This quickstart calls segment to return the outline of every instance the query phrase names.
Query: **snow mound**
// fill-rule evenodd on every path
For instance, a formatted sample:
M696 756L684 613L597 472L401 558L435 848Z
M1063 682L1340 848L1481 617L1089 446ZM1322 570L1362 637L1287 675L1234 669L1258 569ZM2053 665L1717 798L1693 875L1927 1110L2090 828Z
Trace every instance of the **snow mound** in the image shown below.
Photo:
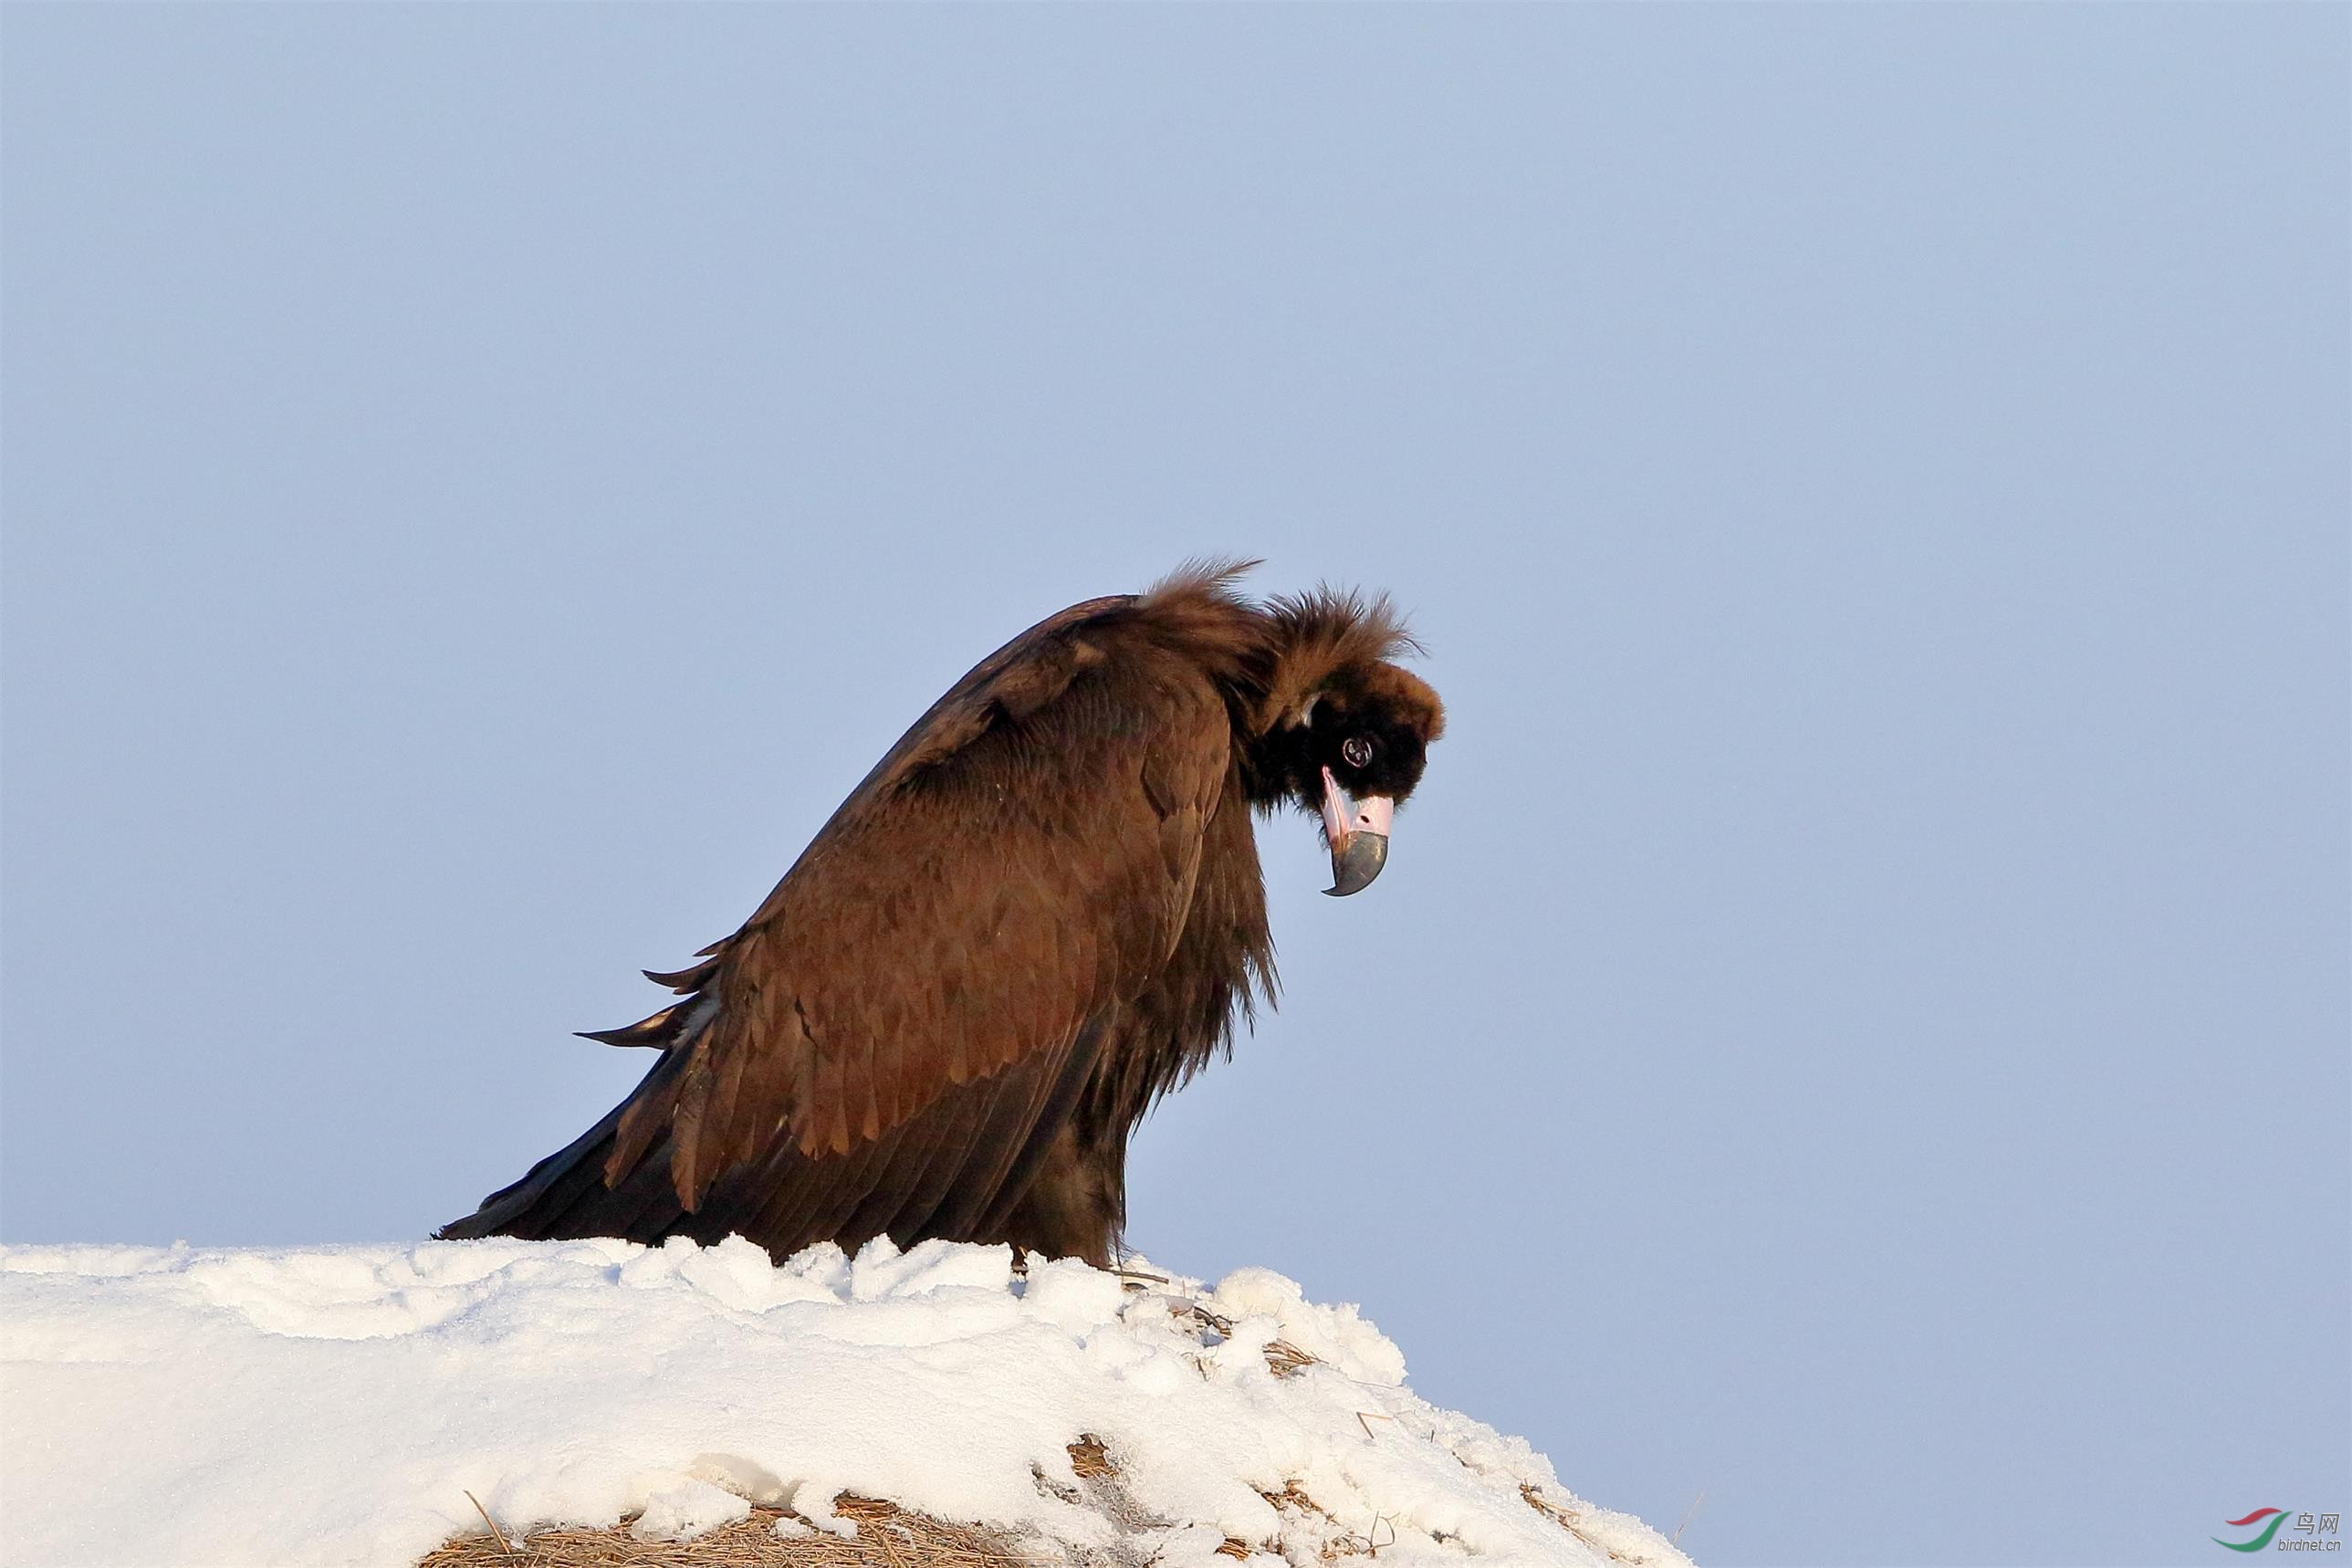
M717 1246L491 1240L278 1250L46 1247L0 1247L0 1557L21 1568L134 1563L404 1565L480 1522L468 1491L508 1534L552 1524L607 1525L634 1515L638 1533L684 1539L748 1515L751 1502L792 1509L785 1529L855 1531L831 1506L848 1491L953 1521L985 1521L1073 1561L1223 1568L1216 1548L1234 1541L1302 1563L1373 1544L1394 1562L1685 1565L1687 1560L1639 1521L1579 1502L1526 1442L1422 1401L1405 1386L1402 1354L1351 1306L1318 1306L1278 1274L1244 1268L1213 1288L1041 1260L1018 1275L1009 1248L929 1242L903 1254L879 1239L852 1257L821 1245L781 1265L733 1237ZM1115 1476L1072 1461L1080 1441L1098 1444Z

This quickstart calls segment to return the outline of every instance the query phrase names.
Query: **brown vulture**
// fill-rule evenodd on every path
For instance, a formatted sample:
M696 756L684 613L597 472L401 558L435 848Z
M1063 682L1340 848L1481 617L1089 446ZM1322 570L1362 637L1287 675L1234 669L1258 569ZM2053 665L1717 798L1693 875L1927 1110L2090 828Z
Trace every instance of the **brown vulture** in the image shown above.
M1235 1015L1272 991L1273 958L1250 812L1294 805L1321 818L1339 896L1367 887L1384 864L1392 807L1414 789L1444 719L1434 691L1390 658L1413 647L1386 600L1326 590L1257 605L1234 591L1239 566L1192 567L1142 594L1091 599L1047 618L981 662L915 723L841 805L751 920L682 971L647 975L681 999L635 1026L588 1037L661 1052L640 1086L583 1136L439 1233L444 1237L751 1238L779 1259L817 1240L983 1240L1108 1265L1124 1220L1126 1142L1150 1105L1229 1046Z

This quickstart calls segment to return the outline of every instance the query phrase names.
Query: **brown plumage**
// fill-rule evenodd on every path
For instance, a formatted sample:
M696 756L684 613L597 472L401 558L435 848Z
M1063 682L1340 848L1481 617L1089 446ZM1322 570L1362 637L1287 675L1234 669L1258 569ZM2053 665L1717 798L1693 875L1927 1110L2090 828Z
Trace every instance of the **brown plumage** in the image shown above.
M1368 884L1385 857L1390 804L1411 793L1444 720L1434 692L1389 659L1412 646L1384 600L1328 591L1253 605L1233 590L1240 567L1198 567L1138 595L1090 600L1048 618L991 655L931 707L851 794L750 921L677 973L647 974L681 999L633 1026L589 1037L663 1053L636 1090L586 1133L442 1236L750 1237L780 1258L819 1239L984 1240L1108 1264L1123 1222L1126 1140L1151 1104L1229 1045L1234 1018L1272 990L1273 959L1250 813L1290 804L1323 815L1339 893Z

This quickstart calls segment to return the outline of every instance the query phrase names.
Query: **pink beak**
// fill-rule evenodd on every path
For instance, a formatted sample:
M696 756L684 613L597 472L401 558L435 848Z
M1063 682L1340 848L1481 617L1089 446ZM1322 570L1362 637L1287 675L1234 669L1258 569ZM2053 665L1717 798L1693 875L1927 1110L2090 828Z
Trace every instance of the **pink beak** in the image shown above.
M1360 891L1378 877L1385 862L1393 808L1391 797L1373 796L1356 801L1338 783L1329 768L1321 769L1324 786L1322 815L1327 839L1331 852L1335 882L1326 894L1343 897Z

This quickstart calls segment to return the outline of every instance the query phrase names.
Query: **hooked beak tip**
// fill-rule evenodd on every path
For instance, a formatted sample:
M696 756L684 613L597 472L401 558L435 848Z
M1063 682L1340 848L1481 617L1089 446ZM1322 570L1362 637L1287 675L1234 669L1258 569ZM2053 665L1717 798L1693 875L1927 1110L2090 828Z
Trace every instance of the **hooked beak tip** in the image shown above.
M1344 897L1359 892L1378 878L1384 865L1388 847L1388 835L1367 830L1357 830L1332 850L1334 886L1324 890L1327 896Z

